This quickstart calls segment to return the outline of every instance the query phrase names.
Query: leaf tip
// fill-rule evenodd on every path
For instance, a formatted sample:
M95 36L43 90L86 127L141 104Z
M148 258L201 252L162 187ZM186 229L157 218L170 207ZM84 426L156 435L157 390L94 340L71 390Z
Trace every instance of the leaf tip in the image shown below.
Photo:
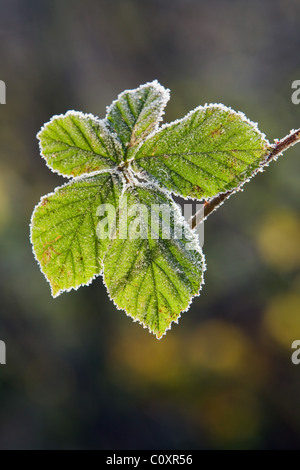
M50 286L51 294L53 298L54 299L58 298L62 293L63 292L59 287L54 285L49 281L50 282Z

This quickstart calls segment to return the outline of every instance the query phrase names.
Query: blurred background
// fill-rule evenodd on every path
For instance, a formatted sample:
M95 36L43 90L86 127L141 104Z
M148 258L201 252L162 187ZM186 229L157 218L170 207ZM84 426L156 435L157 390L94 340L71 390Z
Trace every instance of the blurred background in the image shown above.
M29 241L29 223L32 210L41 197L63 183L63 178L51 173L39 155L36 133L51 116L74 109L104 117L106 107L122 90L156 79L172 91L164 122L180 118L193 108L207 102L221 102L243 112L261 128L271 142L286 135L290 129L300 127L300 107L291 103L291 83L300 78L300 4L298 0L247 1L235 0L80 0L0 0L0 78L7 86L6 105L0 105L0 338L7 344L7 366L0 366L0 449L300 449L300 367L291 363L291 343L300 337L300 184L300 145L293 148L221 207L205 223L206 282L201 295L160 342L109 302L100 277L90 286L52 300L49 287L34 259Z

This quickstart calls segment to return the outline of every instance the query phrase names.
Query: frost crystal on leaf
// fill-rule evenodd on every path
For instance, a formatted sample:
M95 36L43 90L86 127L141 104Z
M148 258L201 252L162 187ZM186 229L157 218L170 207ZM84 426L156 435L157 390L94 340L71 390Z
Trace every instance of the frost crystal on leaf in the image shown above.
M161 184L180 196L200 199L210 197L238 186L252 174L270 150L270 145L254 124L247 120L243 115L221 105L209 105L197 108L182 119L165 125L150 136L137 151L132 165L134 170L139 171L145 170L149 177L153 177Z
M219 104L206 105L195 109L182 119L159 127L170 92L155 81L124 92L107 109L107 117L103 119L73 111L52 118L38 133L41 153L50 169L72 180L41 199L34 210L31 222L31 239L34 253L42 271L50 283L53 296L89 283L102 273L110 297L117 306L160 338L190 305L192 298L198 295L202 286L205 261L196 234L186 223L172 197L172 193L187 198L210 200L241 186L263 166L274 149L255 125L243 115ZM104 217L107 207L112 215ZM98 234L109 234L106 238Z
M148 135L153 131L157 129L165 108L170 96L169 92L156 81L141 86L135 90L125 91L119 95L118 99L107 109L107 118L110 123L112 128L118 135L127 152L126 159L133 156L138 145L143 142Z
M53 296L57 297L61 293L91 282L95 276L100 274L102 270L102 261L110 240L101 240L96 236L97 220L97 207L105 202L117 204L122 190L122 177L111 173L102 173L95 176L79 178L55 190L55 192L44 197L36 207L32 215L31 238L35 255L45 276L50 282Z
M54 116L49 123L46 124L38 134L41 153L50 168L63 176L68 176L73 177L92 172L113 168L123 159L122 148L116 137L108 128L108 123L104 120L99 120L92 115L87 115L79 112L69 111L66 115Z
M128 236L124 239L118 236L111 243L104 258L104 279L111 297L117 306L130 314L133 318L149 328L159 339L169 327L172 322L177 320L181 312L188 308L192 297L199 294L200 287L203 281L204 259L201 249L197 244L196 237L182 217L177 206L170 197L160 190L151 186L138 184L134 187L129 187L123 195L126 199L129 207L128 214L130 214L130 206L138 204L150 209L142 213L135 212L127 218ZM137 224L133 223L138 219L138 225L145 226L145 233L143 237L135 238L130 232ZM155 233L153 233L153 220L160 218L157 212L163 207L161 224L155 224ZM187 244L194 242L194 250L187 249ZM168 223L164 223L163 219L164 215L168 218ZM177 234L181 234L182 238L175 238ZM169 214L166 208L170 208ZM151 219L147 216L151 213Z

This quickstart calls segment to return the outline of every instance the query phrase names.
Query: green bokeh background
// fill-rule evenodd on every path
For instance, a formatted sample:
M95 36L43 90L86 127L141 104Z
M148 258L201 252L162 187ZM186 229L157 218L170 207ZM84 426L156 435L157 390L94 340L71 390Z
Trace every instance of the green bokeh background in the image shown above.
M0 0L0 77L7 85L7 104L0 106L0 337L7 344L7 366L0 366L0 449L300 449L300 367L291 363L291 342L300 338L300 231L299 203L300 145L293 148L226 203L205 224L205 251L208 268L203 293L160 342L112 305L100 278L90 286L52 300L49 287L33 258L29 241L29 220L34 206L42 196L65 181L51 173L39 155L36 133L51 116L74 109L104 117L106 107L123 90L156 79L173 92L164 117L166 122L182 117L191 109L207 102L221 102L243 112L260 127L271 141L300 126L300 107L291 103L292 82L300 78L300 2L296 0L210 0L97 0Z

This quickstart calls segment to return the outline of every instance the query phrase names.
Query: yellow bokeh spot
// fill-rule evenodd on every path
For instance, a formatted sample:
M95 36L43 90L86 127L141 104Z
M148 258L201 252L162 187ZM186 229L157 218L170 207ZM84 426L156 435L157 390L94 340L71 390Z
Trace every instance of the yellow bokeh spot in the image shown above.
M231 372L235 370L241 370L249 361L249 357L251 350L246 337L241 330L236 327L219 320L213 320L202 324L190 335L188 343L186 346L190 364L199 367L203 367L218 372Z
M300 295L296 293L287 293L289 294L282 295L272 300L266 310L264 318L264 325L271 337L277 342L283 346L290 349L292 342L296 339L300 339Z
M300 266L300 247L299 243L300 237L300 220L297 214L277 211L279 212L272 213L263 223L262 226L257 235L258 239L258 245L261 256L264 261L271 266L281 270L288 271L296 268Z
M145 332L146 331L142 331L135 334L122 335L112 346L110 358L114 367L117 368L117 373L125 374L129 380L132 378L135 383L138 381L150 383L171 383L180 381L183 371L182 358L181 360L182 350L181 345L175 337L170 336L159 341Z

